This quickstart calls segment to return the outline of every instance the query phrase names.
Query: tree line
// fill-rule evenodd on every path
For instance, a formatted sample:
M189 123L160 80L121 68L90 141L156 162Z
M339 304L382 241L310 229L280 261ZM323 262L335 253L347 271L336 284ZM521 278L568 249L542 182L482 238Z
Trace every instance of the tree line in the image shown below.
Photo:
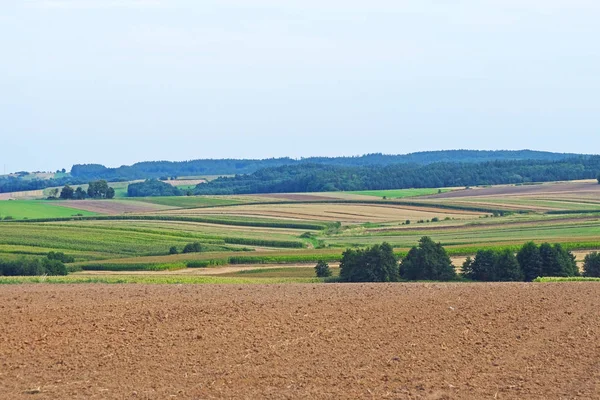
M351 167L315 164L309 164L263 169L251 174L232 177L223 177L197 186L194 193L198 195L213 195L302 192L345 191L470 186L505 184L526 184L562 180L593 179L597 177L600 170L600 156L591 156L558 161L496 161L480 163L436 163L424 165L408 164L399 164L384 166L371 166Z
M577 156L576 154L569 154L545 152L527 150L509 151L446 150L422 152L400 155L388 155L379 153L350 157L312 157L297 159L288 158L252 159L204 159L176 162L163 161L143 162L116 168L108 168L100 164L77 164L73 166L70 173L74 178L85 179L105 179L115 181L122 181L153 178L159 178L165 176L224 175L247 174L255 172L262 169L290 165L317 164L343 166L383 166L395 164L417 164L421 165L439 162L455 162L474 163L498 160L534 160L555 161Z
M495 282L506 281L532 281L538 277L566 277L581 276L574 255L559 244L544 243L539 246L532 242L525 243L516 254L509 250L479 250L474 258L467 258L460 273L457 272L444 248L440 243L436 243L429 237L424 237L401 260L395 255L392 247L387 242L364 249L348 249L343 253L340 265L340 280L344 282L384 282L411 281L451 281L463 279L475 281ZM600 253L594 252L585 257L583 276L600 277ZM315 268L317 276L326 277L332 274L326 262L319 262Z

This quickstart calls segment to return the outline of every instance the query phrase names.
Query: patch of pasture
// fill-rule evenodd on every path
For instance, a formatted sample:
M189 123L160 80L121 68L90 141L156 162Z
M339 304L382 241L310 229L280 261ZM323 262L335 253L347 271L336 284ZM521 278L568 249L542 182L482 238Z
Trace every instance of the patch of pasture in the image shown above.
M56 218L69 217L79 214L83 216L93 216L98 214L96 212L69 207L56 201L18 200L11 200L7 201L0 201L0 219L6 219L7 216L16 219Z

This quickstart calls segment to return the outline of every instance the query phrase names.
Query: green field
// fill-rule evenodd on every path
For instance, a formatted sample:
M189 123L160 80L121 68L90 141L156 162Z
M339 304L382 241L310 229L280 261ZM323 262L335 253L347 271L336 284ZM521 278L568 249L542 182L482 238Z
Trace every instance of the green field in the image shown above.
M234 200L201 196L180 196L178 197L148 197L132 198L136 201L140 201L160 205L183 208L197 208L215 206L219 206L236 204L240 204L240 201Z
M4 219L8 216L17 219L53 218L70 217L76 215L90 216L97 215L96 213L88 211L84 211L72 208L60 206L49 201L25 200L12 200L8 201L0 201L0 219Z
M346 193L327 201L316 202L304 196L203 196L123 199L102 201L105 210L123 210L122 204L135 205L128 214L102 215L61 206L51 201L0 201L0 214L22 220L0 222L0 257L4 259L23 257L41 257L51 251L60 251L75 257L75 263L68 266L71 271L86 270L86 274L97 273L93 278L88 275L76 279L106 279L101 273L126 274L129 270L153 278L153 274L192 267L214 270L219 279L239 278L244 280L277 279L308 279L315 275L311 265L320 260L331 262L339 261L344 250L388 242L393 246L397 255L402 256L425 235L444 244L450 256L472 255L480 249L516 249L526 241L560 243L570 250L600 250L600 214L585 212L599 208L600 203L595 196L597 185L590 185L583 194L567 191L554 195L555 186L548 185L549 191L535 196L511 194L516 188L501 188L508 192L506 196L473 197L471 191L460 192L460 197L411 200L410 197L439 193L437 189L353 192L370 198L345 197ZM202 252L169 255L172 246L179 252L190 242L201 242ZM222 275L219 269L227 265L256 268ZM177 277L188 282L219 282L205 277ZM492 211L511 206L511 213L493 215ZM267 201L268 205L244 206ZM292 268L284 267L292 264L305 266ZM77 213L87 217L72 218ZM399 201L382 200L383 196Z

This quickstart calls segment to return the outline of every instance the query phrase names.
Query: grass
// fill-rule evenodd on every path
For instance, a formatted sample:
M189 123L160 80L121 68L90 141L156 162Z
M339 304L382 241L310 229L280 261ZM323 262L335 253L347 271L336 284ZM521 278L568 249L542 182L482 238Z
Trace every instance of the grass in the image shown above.
M315 277L315 271L314 267L286 267L282 268L263 268L247 270L219 275L225 277L246 277L251 276L255 278L311 278ZM333 278L339 276L339 268L331 268Z
M3 219L8 216L18 220L26 219L49 218L56 218L71 217L75 215L92 216L97 215L97 213L67 207L55 204L51 201L35 200L12 200L8 201L0 201L0 219Z
M74 275L66 276L49 276L27 277L0 277L0 285L5 284L115 284L278 284L301 283L319 283L325 280L318 278L255 278L233 277L199 276L186 276L162 275L158 276L142 275L98 276Z
M539 277L534 280L534 282L542 283L563 282L600 282L600 278L590 277Z
M357 191L345 192L347 193L361 195L372 196L381 198L386 197L390 199L397 199L422 196L429 195L438 194L440 190L442 193L450 191L449 189L433 189L426 188L424 189L409 189L387 190L361 191Z

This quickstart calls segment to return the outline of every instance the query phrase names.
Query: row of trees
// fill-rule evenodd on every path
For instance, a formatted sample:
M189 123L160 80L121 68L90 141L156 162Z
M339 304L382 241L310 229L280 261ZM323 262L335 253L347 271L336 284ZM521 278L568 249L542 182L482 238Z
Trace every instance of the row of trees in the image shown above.
M400 280L424 280L447 281L455 280L461 277L471 280L482 281L531 281L540 276L558 277L580 276L574 255L559 244L553 245L546 243L539 246L532 242L527 243L516 253L508 249L500 251L488 250L479 250L474 259L469 258L465 261L460 276L456 271L445 249L440 243L435 243L430 237L423 237L417 246L413 247L399 262L388 242L365 249L348 249L343 254L340 266L340 280L347 282L392 282ZM584 271L585 276L600 276L600 253L592 253L586 257ZM317 276L330 276L331 272L325 263L319 263L315 268Z
M80 187L73 189L70 185L65 185L60 192L60 199L67 200L82 200L87 198L96 199L111 199L115 197L115 189L107 185L109 184L104 180L99 180L90 182L86 191ZM55 197L51 194L50 198Z
M176 187L170 184L154 179L149 179L143 182L133 183L128 186L128 197L141 197L164 196L180 196L184 194L183 192Z
M0 276L30 276L53 275L67 275L67 269L62 259L68 257L61 253L52 253L44 258L25 258L25 257L15 260L0 260Z

